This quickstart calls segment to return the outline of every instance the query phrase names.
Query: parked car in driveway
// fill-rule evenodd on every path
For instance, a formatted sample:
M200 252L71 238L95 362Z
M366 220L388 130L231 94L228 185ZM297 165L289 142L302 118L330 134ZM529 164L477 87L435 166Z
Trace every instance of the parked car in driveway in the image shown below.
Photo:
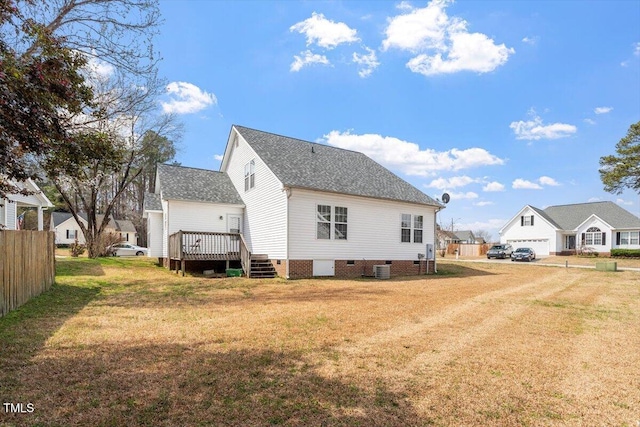
M493 258L499 258L504 259L510 257L513 251L512 245L508 244L501 244L499 245L495 245L490 248L486 254L488 259Z
M525 261L525 260L529 262L535 259L536 257L534 250L530 248L517 248L511 255L511 261Z
M120 244L115 244L111 246L111 252L113 256L140 256L147 255L148 251L147 248L127 243L118 243Z

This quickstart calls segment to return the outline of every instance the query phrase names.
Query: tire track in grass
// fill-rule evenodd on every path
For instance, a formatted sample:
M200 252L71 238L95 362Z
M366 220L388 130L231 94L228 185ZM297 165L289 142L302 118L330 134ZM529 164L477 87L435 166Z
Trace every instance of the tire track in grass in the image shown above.
M524 299L534 298L538 299L548 297L571 286L576 280L572 280L569 284L558 279L567 274L563 271L559 271L545 277L516 286L497 290L478 295L455 305L446 306L440 310L416 320L404 321L378 333L360 340L339 346L335 350L351 357L371 352L380 347L395 341L404 340L414 335L419 334L441 325L454 323L458 319L469 314L478 308L486 305L486 303L522 293ZM509 314L495 313L498 317L505 317ZM561 283L548 287L549 283ZM491 318L484 322L493 322ZM521 308L511 310L525 310Z

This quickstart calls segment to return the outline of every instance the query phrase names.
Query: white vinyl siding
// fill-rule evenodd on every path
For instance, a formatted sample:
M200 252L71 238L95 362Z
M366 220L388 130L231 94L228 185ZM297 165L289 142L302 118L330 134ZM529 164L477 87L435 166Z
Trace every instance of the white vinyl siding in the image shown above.
M545 248L542 252L536 251L537 254L543 255L547 254L551 251L560 252L564 243L562 236L557 230L534 211L528 207L526 207L503 228L500 239L501 244L507 243L515 241L537 241L540 249ZM528 223L533 225L524 225L526 217L529 217ZM526 246L522 245L522 247L532 247Z
M170 215L168 229L169 235L181 230L185 231L208 232L220 232L225 233L228 231L227 222L227 215L232 214L242 216L242 207L231 205L169 200Z
M16 203L12 203L5 201L5 209L6 221L5 225L7 230L16 230L16 211L17 207Z
M290 259L306 259L321 260L332 259L355 260L369 259L376 260L417 260L417 253L425 253L427 243L433 243L435 208L421 205L315 191L293 188L289 200L290 246L289 255ZM348 240L317 239L317 205L325 205L334 207L333 214L336 206L347 208ZM423 243L401 243L399 237L398 219L407 212L423 216Z
M70 244L74 243L76 238L80 244L85 244L85 238L78 224L73 217L72 217L59 224L55 229L55 244Z
M147 233L148 257L163 257L162 246L163 241L162 237L163 217L161 212L149 212L147 218Z
M222 172L227 173L237 191L241 196L245 205L243 225L243 235L252 253L268 255L272 259L286 259L287 247L287 194L282 184L244 139L233 130L230 139L227 156ZM245 193L245 166L254 159L255 188ZM315 222L312 229L315 236ZM232 143L237 136L237 144ZM311 216L312 221L316 218Z

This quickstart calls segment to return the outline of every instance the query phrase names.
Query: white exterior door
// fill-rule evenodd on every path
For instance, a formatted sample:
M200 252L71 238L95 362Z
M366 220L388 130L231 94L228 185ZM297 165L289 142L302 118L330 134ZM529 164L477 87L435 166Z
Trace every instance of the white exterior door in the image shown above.
M227 226L227 231L230 233L241 233L241 217L238 215L228 215Z
M335 276L335 264L334 260L313 260L313 276Z

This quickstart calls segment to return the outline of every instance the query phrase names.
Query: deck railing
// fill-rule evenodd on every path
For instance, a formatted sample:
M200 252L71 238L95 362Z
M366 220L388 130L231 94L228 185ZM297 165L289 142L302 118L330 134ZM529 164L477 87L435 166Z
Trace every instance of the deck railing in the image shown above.
M243 236L244 235L240 234L240 254L241 264L247 278L251 277L251 252L249 251Z
M250 260L251 254L242 235L243 234L237 233L205 232L181 231L169 235L169 257L171 260L186 261L195 261L240 260L244 271L248 278L250 272Z

